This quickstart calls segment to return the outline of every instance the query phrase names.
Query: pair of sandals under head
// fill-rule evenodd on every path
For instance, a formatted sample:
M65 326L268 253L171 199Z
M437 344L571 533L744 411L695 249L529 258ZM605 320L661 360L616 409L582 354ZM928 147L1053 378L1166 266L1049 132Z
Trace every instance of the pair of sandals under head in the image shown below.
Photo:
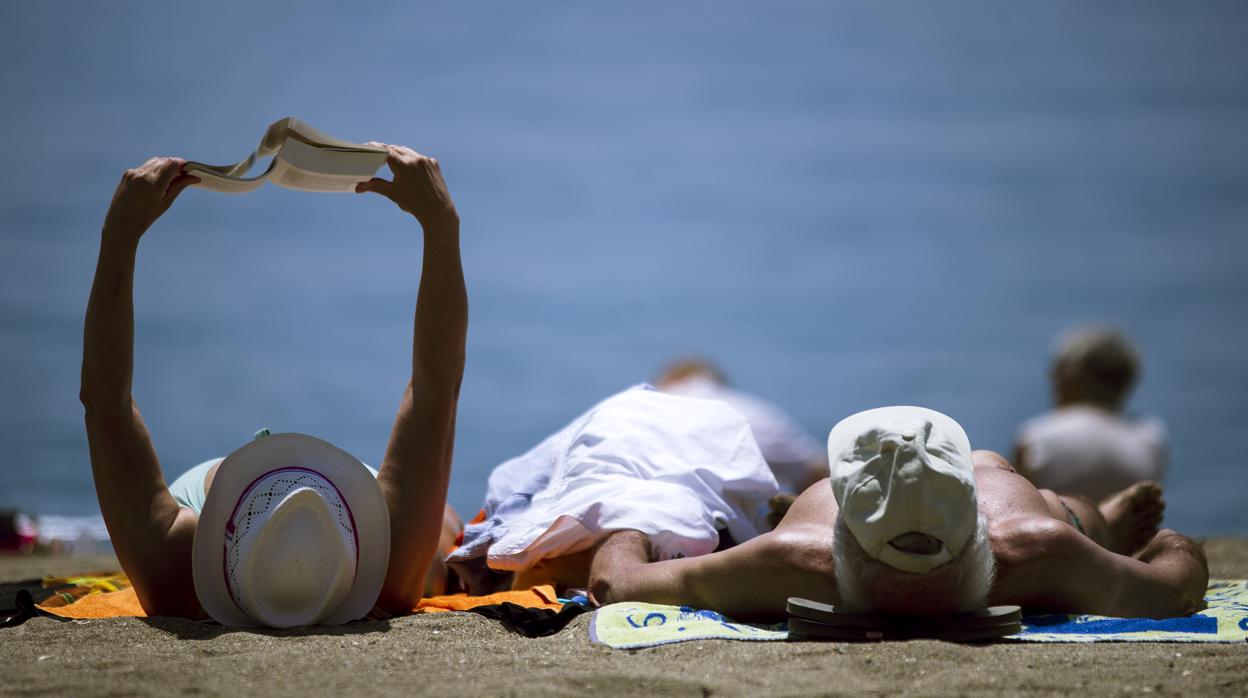
M1021 631L1021 608L1017 606L997 606L985 608L975 612L949 615L905 615L845 613L828 604L791 596L787 603L790 639L799 640L872 641L919 639L937 639L956 642L971 642L995 640Z

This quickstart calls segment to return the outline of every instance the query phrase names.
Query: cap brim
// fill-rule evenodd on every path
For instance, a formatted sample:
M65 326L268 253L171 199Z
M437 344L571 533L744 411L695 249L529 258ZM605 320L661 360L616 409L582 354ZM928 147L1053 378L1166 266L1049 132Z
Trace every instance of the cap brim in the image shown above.
M928 408L915 406L888 406L863 411L844 418L833 427L829 434L827 448L829 462L834 463L847 451L853 448L856 439L864 430L876 424L888 423L917 417L928 420L939 427L953 442L954 447L960 452L965 453L970 464L971 444L965 430L957 421L942 413Z
M333 483L351 510L358 542L358 563L352 589L341 605L323 622L328 626L363 618L375 604L386 575L390 551L389 512L376 479L360 461L346 452L322 440L304 434L284 433L262 437L240 448L223 460L217 470L199 516L193 547L193 577L197 597L208 615L223 625L258 625L257 621L246 614L236 605L227 587L225 575L225 528L239 498L250 485L267 473L281 468L302 467L315 470Z

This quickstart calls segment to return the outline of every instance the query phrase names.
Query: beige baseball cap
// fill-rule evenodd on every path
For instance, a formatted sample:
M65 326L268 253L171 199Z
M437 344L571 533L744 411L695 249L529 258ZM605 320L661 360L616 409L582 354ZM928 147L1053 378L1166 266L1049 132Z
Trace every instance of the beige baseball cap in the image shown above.
M828 448L832 487L843 521L868 555L898 569L919 575L957 558L974 533L978 516L970 444L966 431L952 418L930 409L911 406L890 406L864 411L843 419L829 433ZM926 535L927 546L896 545L913 539L914 533Z

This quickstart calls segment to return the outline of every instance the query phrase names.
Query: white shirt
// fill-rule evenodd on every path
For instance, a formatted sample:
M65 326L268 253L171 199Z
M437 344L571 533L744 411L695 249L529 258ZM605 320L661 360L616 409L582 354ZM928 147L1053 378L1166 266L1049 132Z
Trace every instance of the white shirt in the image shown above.
M1093 406L1076 405L1063 408L1028 420L1019 429L1018 444L1026 453L1025 464L1035 486L1065 493L1084 495L1095 502L1142 480L1163 480L1167 458L1167 434L1163 423L1155 417L1130 419Z
M761 451L782 489L792 492L814 480L828 475L826 471L816 473L811 470L824 461L824 447L809 435L790 415L776 405L726 386L704 376L694 376L665 387L665 392L683 396L721 401L743 415L749 423Z

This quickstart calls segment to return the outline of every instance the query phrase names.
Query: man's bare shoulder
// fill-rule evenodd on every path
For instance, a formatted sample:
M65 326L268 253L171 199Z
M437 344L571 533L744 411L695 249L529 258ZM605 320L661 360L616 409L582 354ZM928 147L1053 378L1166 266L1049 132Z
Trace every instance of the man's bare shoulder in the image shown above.
M1065 539L1072 535L1077 535L1077 531L1071 526L1046 515L1029 515L1023 514L989 522L989 541L1000 572L1006 568L1034 561L1058 552L1064 547Z
M978 509L989 521L990 526L1004 530L1019 528L1018 534L1034 529L1041 531L1050 530L1043 524L1032 520L1039 519L1056 520L1057 512L1062 512L1060 503L1052 492L1039 490L1025 478L1012 469L1004 459L997 461L977 458L975 473Z
M776 531L798 527L812 526L826 528L829 535L836 518L838 508L830 484L830 478L823 478L810 486L795 499L782 520L776 527Z

